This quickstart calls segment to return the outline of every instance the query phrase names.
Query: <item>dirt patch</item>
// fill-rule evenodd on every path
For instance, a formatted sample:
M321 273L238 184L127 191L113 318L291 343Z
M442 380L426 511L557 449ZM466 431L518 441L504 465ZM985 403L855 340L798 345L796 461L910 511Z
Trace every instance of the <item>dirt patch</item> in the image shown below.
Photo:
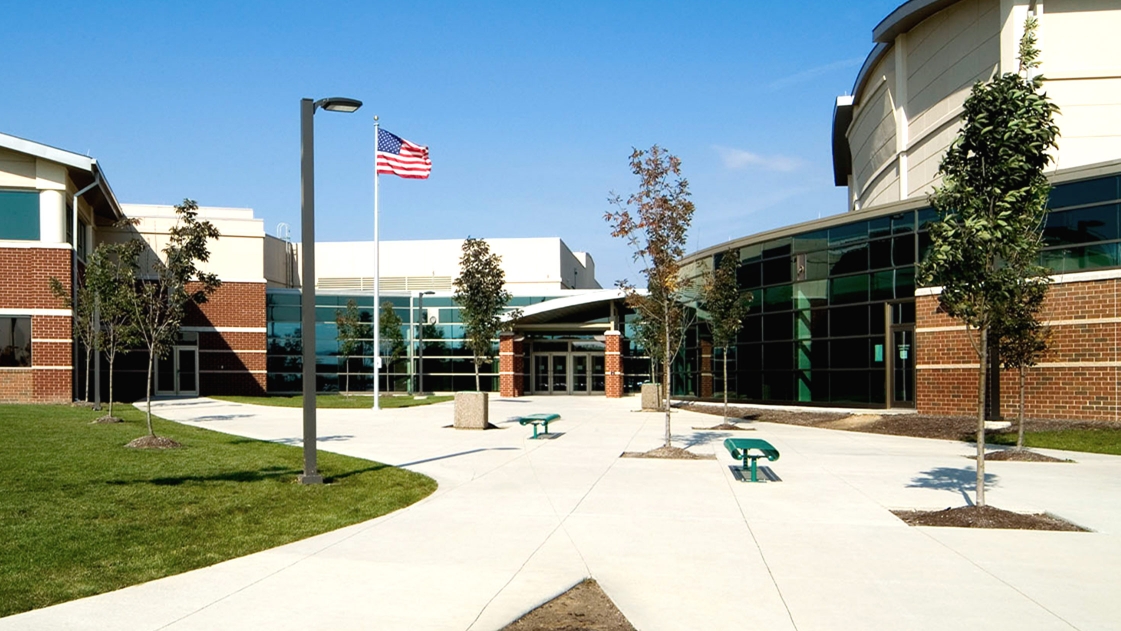
M934 511L891 511L910 526L924 526L978 528L1063 531L1072 532L1088 532L1086 529L1049 514L1021 514L989 506L967 506Z
M663 446L646 452L623 452L620 457L625 458L645 458L662 459L705 460L714 460L716 455L708 454L697 454L678 447L667 447Z
M121 423L124 421L117 417L106 415L93 420L91 423L96 424L102 424Z
M183 447L181 444L169 438L157 436L143 436L128 443L126 447L132 448L149 449L170 449Z
M712 430L721 431L755 431L756 428L752 427L747 427L732 423L724 423L709 427L692 427L693 430L712 431Z
M634 631L634 628L621 613L593 579L586 579L565 593L535 609L510 625L504 627L502 631Z
M820 412L809 410L796 410L749 408L729 408L729 416L750 420L882 434L951 440L974 441L978 423L976 417L955 417L913 414L895 414L885 415ZM1076 429L1121 429L1121 422L1027 419L1025 423L1025 431L1062 431ZM719 404L697 403L687 403L679 406L683 409L701 413L723 416L723 406ZM1008 431L987 431L988 436L1003 435L1015 435L1017 427L1014 421Z
M1057 458L1028 450L1009 449L985 453L985 460L990 461L1009 461L1032 462L1051 462L1070 463L1074 462L1073 460Z

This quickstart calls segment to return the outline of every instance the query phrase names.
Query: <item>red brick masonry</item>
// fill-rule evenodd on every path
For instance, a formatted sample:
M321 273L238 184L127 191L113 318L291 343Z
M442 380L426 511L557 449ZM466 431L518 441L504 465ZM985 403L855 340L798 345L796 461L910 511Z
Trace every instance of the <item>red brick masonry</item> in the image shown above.
M1119 307L1120 279L1105 279L1052 284L1045 306L1044 318L1051 325L1050 347L1040 364L1028 371L1026 377L1026 417L1085 420L1118 420L1121 416L1121 399L1119 395L1121 356L1121 311ZM920 413L955 415L976 414L977 357L960 324L939 311L937 296L919 296L916 300L916 406ZM1008 418L1015 417L1018 407L1018 374L1013 371L1001 371L1001 414Z
M622 398L624 388L624 378L622 352L622 336L620 331L607 331L605 337L605 365L606 369L605 382L606 398Z
M34 310L65 309L65 302L51 294L49 283L51 277L58 278L66 288L70 286L71 249L66 248L33 247L0 248L0 308L16 311L25 310L31 315L32 341L32 368L0 368L0 402L69 402L72 398L72 341L71 320L68 316L36 315Z
M524 338L516 336L512 333L508 332L500 334L500 359L499 363L500 381L500 395L504 397L518 397L524 395L525 371Z

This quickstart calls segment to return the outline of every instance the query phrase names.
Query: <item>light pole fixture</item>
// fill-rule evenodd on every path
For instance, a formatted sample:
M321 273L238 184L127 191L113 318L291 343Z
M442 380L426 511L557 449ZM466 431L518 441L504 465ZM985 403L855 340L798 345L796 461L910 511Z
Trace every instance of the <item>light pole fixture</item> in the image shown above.
M301 264L301 325L303 412L303 443L304 469L298 480L304 484L321 484L323 479L317 468L315 327L315 259L314 184L314 116L316 109L348 113L356 111L362 105L361 101L339 97L332 97L316 101L305 98L301 100L301 220L302 259Z
M423 308L423 297L426 295L434 295L435 291L423 291L418 293L418 310L420 313L420 317L418 341L418 377L419 381L418 388L418 394L424 395L423 380L424 371L423 366L424 334L423 328L427 321Z

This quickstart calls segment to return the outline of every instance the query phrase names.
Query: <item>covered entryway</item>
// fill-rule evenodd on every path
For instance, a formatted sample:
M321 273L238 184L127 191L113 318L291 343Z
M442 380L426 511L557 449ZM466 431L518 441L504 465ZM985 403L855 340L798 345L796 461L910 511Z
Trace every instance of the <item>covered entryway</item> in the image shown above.
M533 353L531 363L531 392L538 394L604 394L606 385L606 359L604 353Z

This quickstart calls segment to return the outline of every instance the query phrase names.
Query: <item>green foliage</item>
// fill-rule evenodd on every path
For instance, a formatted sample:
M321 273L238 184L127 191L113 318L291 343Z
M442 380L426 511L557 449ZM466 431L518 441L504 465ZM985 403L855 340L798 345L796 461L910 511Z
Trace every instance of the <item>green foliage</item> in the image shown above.
M1041 90L1044 78L1033 75L1039 52L1035 47L1035 19L1029 17L1021 43L1021 73L1005 73L988 82L975 84L963 107L963 128L939 165L942 183L929 198L940 219L930 226L932 245L919 271L922 284L941 286L940 305L949 315L963 322L980 360L978 372L978 505L984 505L983 465L985 378L990 331L997 346L1004 344L1023 350L1034 344L1012 339L1033 329L1024 322L1037 316L1047 284L1028 280L1043 275L1037 263L1041 244L1041 233L1050 186L1043 172L1052 159L1048 151L1056 146L1058 128L1053 119L1058 109ZM996 324L1007 316L1009 323Z
M86 280L98 306L101 338L101 351L105 353L109 363L108 379L109 391L109 416L113 416L114 398L114 372L116 355L140 343L139 332L130 308L130 293L136 285L136 263L143 247L143 241L134 239L121 243L102 243L90 254L86 271Z
M94 298L88 283L79 283L76 294L76 305L69 289L59 280L52 276L48 282L52 295L61 301L65 308L74 310L74 316L72 322L72 329L75 340L84 347L86 358L86 368L85 401L90 401L90 389L89 385L90 365L94 347L100 342L99 332L96 326L95 317Z
M379 321L379 334L382 356L390 359L387 363L391 365L405 355L407 351L404 335L402 331L403 322L396 312L391 302L387 301L382 303Z
M681 176L681 160L656 145L647 150L634 149L630 157L630 169L639 179L638 190L625 199L614 193L608 199L618 210L605 212L605 219L611 227L613 237L622 238L632 247L634 260L642 264L641 272L646 280L646 293L642 292L625 280L618 283L627 293L627 303L640 315L643 341L653 361L662 365L666 416L665 427L665 445L670 447L670 367L681 347L688 322L679 261L684 256L688 231L695 208L690 198L688 181ZM653 331L658 331L658 343L652 343Z
M360 312L354 299L348 299L345 310L336 310L336 318L338 351L343 361L343 371L345 375L344 392L349 393L349 358L360 350L362 346L362 340L367 339L371 336L371 326L361 321Z
M504 289L505 276L500 257L490 252L489 245L483 240L469 237L463 243L460 264L461 272L454 282L455 291L454 299L459 305L467 343L473 354L477 389L481 389L479 372L481 364L492 362L494 358L494 348L493 341L506 326L502 317L504 309L512 295ZM509 315L508 323L516 319L518 312Z
M220 237L219 230L208 221L198 221L198 203L186 198L182 203L176 206L177 222L169 231L169 239L160 257L150 261L152 273L132 286L126 297L126 304L141 343L148 351L147 399L148 403L149 434L154 435L150 420L150 403L152 394L153 368L156 357L166 357L177 337L188 304L204 304L221 283L216 274L202 271L198 264L209 261L208 241ZM143 252L147 244L136 236L137 245L130 251ZM130 263L139 270L139 265Z
M309 486L293 482L302 469L301 448L208 431L154 418L160 433L179 441L185 448L170 450L135 450L122 447L144 427L144 415L130 406L122 406L123 424L90 424L99 413L69 406L0 405L0 587L0 617L109 591L221 562L378 517L418 501L435 491L436 483L426 476L362 459L321 451L319 466L329 484Z
M753 298L752 293L740 291L736 276L739 263L739 249L733 249L722 254L719 263L713 271L705 274L701 305L708 314L707 321L715 347L726 349L734 343L743 325L743 320L750 309Z

